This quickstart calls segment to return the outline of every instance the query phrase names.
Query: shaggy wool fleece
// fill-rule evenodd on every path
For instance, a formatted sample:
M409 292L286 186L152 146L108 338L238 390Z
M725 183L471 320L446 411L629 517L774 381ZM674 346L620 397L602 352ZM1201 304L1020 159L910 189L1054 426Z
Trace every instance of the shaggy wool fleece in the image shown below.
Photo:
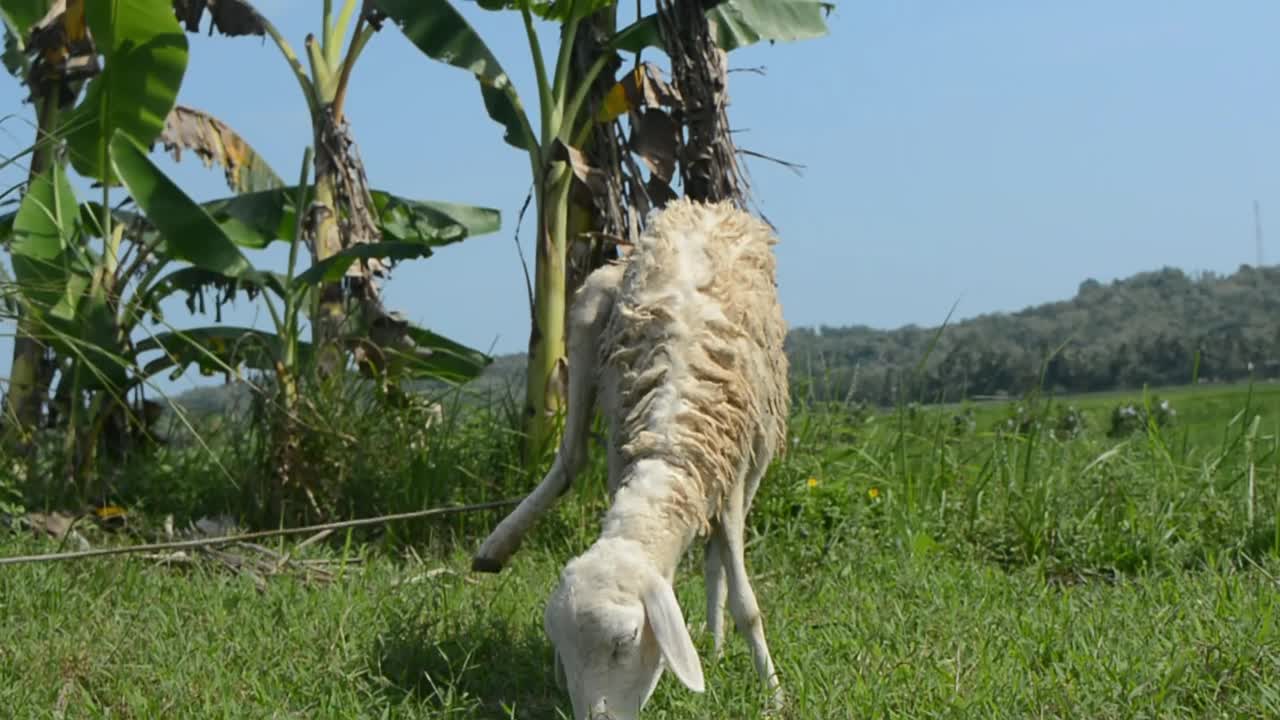
M601 368L618 374L619 436L628 439L619 451L624 469L646 459L658 460L686 474L689 482L676 483L663 514L677 517L700 534L706 532L728 494L756 453L783 452L789 406L788 365L782 348L787 329L777 297L774 233L765 223L727 203L701 204L681 198L657 214L625 262L625 271L602 335Z

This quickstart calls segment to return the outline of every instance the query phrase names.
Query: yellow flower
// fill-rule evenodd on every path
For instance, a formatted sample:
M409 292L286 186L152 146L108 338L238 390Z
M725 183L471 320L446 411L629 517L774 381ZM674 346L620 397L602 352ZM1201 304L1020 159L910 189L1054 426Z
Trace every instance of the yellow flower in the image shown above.
M807 487L812 488L817 487L819 483L818 479L814 477L810 477L807 481Z
M880 496L880 491L875 487L871 487L868 491L868 497L873 500L875 500Z

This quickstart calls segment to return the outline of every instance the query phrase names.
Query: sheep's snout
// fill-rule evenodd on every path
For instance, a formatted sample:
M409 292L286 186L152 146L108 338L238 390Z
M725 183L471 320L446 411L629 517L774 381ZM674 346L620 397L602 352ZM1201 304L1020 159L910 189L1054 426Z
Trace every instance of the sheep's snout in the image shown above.
M666 668L671 669L685 685L700 693L704 688L701 667L670 584L633 541L612 539L600 542L568 564L548 602L543 625L552 643L573 703L575 720L636 720Z

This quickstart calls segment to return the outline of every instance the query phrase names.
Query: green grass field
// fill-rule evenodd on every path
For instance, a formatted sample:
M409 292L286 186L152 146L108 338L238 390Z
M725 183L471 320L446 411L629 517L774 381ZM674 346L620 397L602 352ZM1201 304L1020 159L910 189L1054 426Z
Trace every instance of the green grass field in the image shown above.
M954 420L958 407L861 416L835 409L799 411L792 424L793 445L767 478L752 513L748 561L790 704L785 717L1162 718L1280 718L1280 387L1264 385L1160 391L1178 411L1174 425L1113 439L1105 434L1116 395L1054 400L1081 409L1086 424L1079 434L1054 432L1058 410L1036 406L1046 424L1022 434L992 430L1011 412L1004 404L976 405L972 427ZM499 576L468 573L469 554L497 514L439 523L418 542L399 530L349 543L342 536L296 551L297 559L330 560L331 581L311 582L297 573L255 579L207 559L176 567L137 557L0 568L0 709L14 718L550 718L567 717L567 699L555 686L540 611L562 563L591 542L602 503L598 457L585 490L559 508ZM652 718L756 718L764 705L743 640L732 635L721 661L707 660L700 549L692 551L680 576L678 595L704 656L709 692L692 696L667 674L645 712ZM479 456L442 455L457 476L473 478L494 460ZM25 533L0 540L4 555L55 549ZM469 498L497 491L479 486ZM88 532L95 545L112 539Z

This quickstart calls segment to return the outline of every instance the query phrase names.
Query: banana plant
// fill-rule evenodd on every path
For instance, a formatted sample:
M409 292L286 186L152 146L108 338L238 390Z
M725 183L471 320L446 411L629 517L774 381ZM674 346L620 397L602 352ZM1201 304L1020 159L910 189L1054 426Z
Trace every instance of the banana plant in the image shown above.
M147 315L163 322L162 302L173 295L186 294L191 312L204 312L204 292L220 289L222 302L240 291L294 305L305 315L310 303L295 304L298 298L309 300L318 286L338 280L353 263L370 259L402 261L430 257L436 248L499 229L497 210L438 202L412 201L374 190L382 241L349 248L294 275L255 270L243 252L298 238L295 208L301 196L305 207L314 195L314 185L299 184L202 203L191 200L148 159L130 145L113 146L112 166L143 213L113 211L114 228L132 241L114 285L132 291L118 302L115 322L122 337L134 337ZM225 347L222 338L254 338L269 347L277 343L258 331L215 325L208 328L166 332L149 338L115 363L136 373L124 386L128 390L163 370L197 366L205 373L245 364L252 369L272 372L275 360L259 362L255 349ZM361 367L366 372L389 369L405 378L464 382L473 378L491 361L487 356L422 328L406 326L407 342L385 348L394 360ZM66 234L96 236L100 214L97 203L81 203L77 212L68 209L61 214L79 221ZM17 214L0 218L0 233L21 232L25 207L34 205L38 219L50 216L42 193L33 193ZM136 361L135 352L158 348L173 350L172 354L142 366ZM23 243L15 243L14 262L22 267L31 251ZM36 286L75 287L78 281L60 276ZM69 324L59 330L92 327L80 315L66 315ZM89 277L98 257L89 255L79 271ZM97 367L90 374L124 380L117 369L114 376ZM63 296L44 297L38 305L51 306ZM76 204L69 185L60 196ZM81 247L84 242L68 241L68 246ZM309 343L298 352L310 353ZM102 383L89 380L91 389Z
M487 10L517 10L524 26L535 75L539 125L536 131L507 72L488 46L450 0L372 0L379 10L396 23L405 36L428 57L471 72L476 77L488 115L504 128L504 141L528 154L533 182L537 224L534 289L525 406L525 461L538 457L556 441L556 421L564 403L565 354L566 258L570 237L570 193L574 175L573 160L595 122L585 98L615 52L662 45L656 16L647 16L613 34L604 44L596 61L571 80L571 50L587 16L616 3L599 0L477 0L477 6ZM717 23L722 49L729 50L763 40L791 40L825 33L822 13L830 4L797 0L725 0L708 4L707 15ZM536 34L535 17L562 23L561 44L550 67Z
M305 231L304 223L293 221L286 272L282 275L261 272L240 261L239 248L213 215L190 199L140 152L122 143L113 149L118 155L115 166L162 238L199 238L202 247L219 249L223 270L204 262L176 270L154 285L148 304L178 288L209 282L246 282L264 291L263 300L274 326L274 333L245 328L217 326L162 333L144 339L136 345L139 356L160 350L160 355L141 366L139 381L163 371L180 372L192 363L204 370L230 371L245 365L273 378L275 407L267 417L273 475L268 501L272 515L283 512L290 497L314 503L313 474L303 470L306 462L301 453L299 412L301 393L322 358L315 345L302 341L301 325L309 295L341 278L354 263L369 260L402 260L430 256L433 244L393 239L347 247L299 272L299 251ZM362 367L376 370L382 378L426 377L449 380L470 380L492 361L487 356L406 324L393 330L396 340L374 338L363 350L369 359ZM306 184L313 150L308 148L297 186L268 193L293 192L292 208L308 208L317 188ZM388 212L387 216L406 221L405 213Z
M365 259L405 260L429 257L435 248L498 229L497 210L434 202L412 201L375 191L378 227L385 240L346 249L295 274L297 248L292 246L289 271L283 275L254 268L244 252L280 241L297 242L302 229L297 223L295 207L308 205L316 189L304 183L203 203L193 201L126 135L119 131L109 146L112 176L119 178L141 212L112 211L114 234L133 239L110 284L123 292L113 302L114 330L97 326L84 312L98 301L85 295L103 257L89 250L84 238L101 235L100 208L96 203L78 203L64 171L57 166L36 181L16 213L0 218L0 233L10 238L15 272L35 308L45 310L48 338L68 353L78 337L95 354L112 360L92 366L86 388L115 387L128 390L160 371L195 364L206 370L245 359L253 369L272 370L275 360L259 364L252 349L239 359L235 350L203 346L190 338L221 338L238 334L262 338L260 333L222 326L164 333L148 338L127 354L121 345L107 343L111 336L133 337L147 315L161 319L160 302L178 293L193 295L214 287L265 295L268 312L282 320L277 330L300 328L297 313L277 313L271 299L302 312L313 289L341 278L350 266ZM421 328L409 328L408 335L417 343L417 362L395 347L395 369L414 378L433 378L459 382L473 378L490 361L486 356ZM140 367L133 354L156 348L174 349L170 355L127 378L125 370Z
M110 414L128 410L123 398L164 368L177 372L192 364L229 368L264 357L247 349L246 333L219 327L156 335L135 345L144 315L158 315L160 301L178 291L201 297L206 289L245 290L284 304L275 336L257 334L260 346L284 349L256 366L271 372L307 355L307 345L280 345L299 328L300 297L314 306L315 286L334 285L357 263L426 257L437 246L498 229L498 212L484 208L410 201L379 191L370 192L375 241L330 254L296 276L256 271L241 251L281 240L297 242L299 197L316 198L321 188L303 179L287 188L246 142L212 117L176 105L187 44L170 4L161 0L123 0L85 5L83 0L29 7L20 0L0 0L12 45L36 55L24 65L26 53L7 58L24 77L41 79L31 91L61 113L42 125L29 188L17 212L0 219L0 233L11 251L19 308L23 313L17 338L35 348L30 374L34 376L47 347L56 351L62 375L58 396L66 399L68 453L91 451ZM484 355L393 318L376 347L365 341L355 349L369 359L361 369L462 381L474 377L490 360ZM199 207L149 161L145 150L158 138L172 152L186 147L225 167L231 189L260 191ZM17 426L33 430L49 390L15 372L8 406L30 407ZM103 185L102 202L78 202L57 148L68 149L72 168ZM46 55L78 68L102 54L106 62L73 109L79 85L70 85L67 66L45 67ZM142 213L111 209L110 191L122 183ZM142 354L157 349L172 352L144 363ZM233 150L217 156L210 148L231 141ZM70 39L65 47L50 44L49 38ZM35 23L29 32L14 31L27 21ZM279 220L265 227L260 221L264 215ZM102 47L82 45L97 37ZM72 465L86 467L83 456Z
M151 141L176 98L187 62L187 44L167 0L137 0L87 3L83 0L0 0L11 53L6 56L8 68L22 77L38 110L37 142L32 146L32 170L24 221L16 224L27 240L15 243L15 281L22 292L11 382L6 400L13 426L28 437L37 424L48 389L49 373L40 371L47 357L46 345L36 337L47 329L35 324L58 316L45 314L31 302L40 292L34 284L48 283L57 264L48 264L51 258L25 255L49 250L49 243L34 240L30 219L57 207L67 187L57 149L64 140L71 164L82 176L102 182L103 249L86 281L84 263L90 252L69 242L75 237L67 217L52 215L65 250L78 256L79 267L64 262L68 294L56 308L64 312L77 306L82 293L88 307L100 312L115 292L112 283L120 249L120 233L112 232L107 200L114 179L107 170L106 139L117 129L146 144ZM84 86L79 105L72 106Z
M379 242L381 235L372 196L358 152L343 110L355 63L379 27L360 0L344 0L335 8L334 0L322 0L320 36L308 35L305 42L305 67L301 56L272 23L245 0L237 0L233 12L239 17L234 33L219 25L224 34L261 34L270 38L292 70L309 110L314 140L315 193L303 227L303 236L314 262L321 262L357 245ZM390 270L381 258L369 256L349 265L342 276L327 280L314 299L312 331L314 342L324 349L325 362L321 366L328 375L341 369L341 356L333 350L351 342L370 341L378 327L400 326L382 306L377 280ZM205 2L198 0L187 10L190 29L197 27ZM224 9L220 4L214 16L215 26ZM407 339L403 332L390 338L399 342ZM347 37L353 18L355 22L349 43Z
M161 348L165 354L143 366L142 378L196 364L203 372L246 364L249 368L271 372L282 362L291 373L314 353L313 346L297 338L315 292L340 279L355 263L371 260L398 261L430 257L436 248L499 229L497 210L439 202L411 201L380 191L372 191L380 241L348 247L299 271L298 250L306 228L297 222L297 207L308 208L319 189L305 183L311 150L298 184L199 204L189 198L148 158L121 142L116 165L144 215L142 236L165 247L176 240L218 252L222 262L192 262L157 279L139 299L139 307L153 313L161 300L177 292L193 293L210 286L239 286L262 294L276 329L275 339L259 331L218 326L157 334L139 343L138 353ZM372 358L365 368L414 379L429 378L459 383L473 378L492 361L487 356L426 330L405 324L401 341L385 343L385 355ZM241 251L261 248L278 241L290 242L289 266L283 275L253 269ZM238 343L224 342L237 337Z
M68 66L94 67L100 53L106 65L97 69L80 105L65 114L64 133L44 132L37 148L51 151L36 157L53 158L52 149L65 137L73 167L88 178L117 185L107 153L107 140L118 130L146 147L158 140L173 154L185 148L225 167L232 190L252 193L205 205L221 217L220 224L245 248L257 248L276 240L292 240L295 189L285 186L249 144L213 116L176 104L187 45L174 11L195 31L205 0L119 0L87 4L80 0L0 0L0 7L13 52L6 56L21 76L64 80L71 71L64 67L39 67L45 56L62 59ZM219 4L214 23L225 34L271 34L298 72L310 107L316 108L340 95L337 68L348 68L373 31L361 21L350 50L344 56L338 43L352 19L355 3L347 2L337 19L331 18L331 2L325 2L325 34L321 45L309 39L316 82L310 80L279 33L245 2ZM373 189L369 205L378 236L436 246L498 229L497 211L446 203L412 201ZM106 203L97 203L99 236L111 237L113 215L105 214ZM61 87L57 93L63 106L75 98L74 88ZM283 218L288 226L262 227L261 217ZM90 38L106 39L102 47L94 47ZM144 239L155 240L154 227L143 234ZM313 194L324 194L323 181Z
M484 9L518 8L526 32L537 82L539 125L536 132L505 69L476 32L449 0L377 0L377 7L398 25L411 42L431 58L471 71L478 81L488 114L504 126L504 141L528 154L533 182L537 230L534 288L524 420L526 460L537 457L554 441L555 419L562 407L565 366L566 252L568 245L569 207L572 171L563 157L562 146L572 146L583 125L586 90L606 64L607 52L572 86L569 80L573 39L586 16L613 3L594 0L571 2L479 2ZM534 14L563 23L562 43L549 70L534 25Z
M383 308L375 278L386 274L390 262L429 255L431 248L498 230L498 211L452 203L410 200L370 188L343 110L355 63L380 26L367 1L322 0L320 36L308 35L305 41L306 64L278 29L248 1L172 0L188 31L197 32L204 10L209 9L213 29L227 36L254 35L269 37L291 69L308 109L314 137L314 182L304 213L297 210L298 187L285 187L265 164L242 152L224 150L230 130L213 117L189 108L176 108L161 139L172 153L183 147L193 149L207 161L223 165L235 196L202 205L234 242L245 248L261 248L274 241L294 242L300 232L311 258L320 286L308 295L313 343L327 358L321 367L332 374L341 364L328 350L344 347L352 351L361 369L383 368L385 355L400 352L399 348L417 346L436 358L422 366L442 378L464 380L474 376L478 353L423 329L414 328ZM230 142L237 147L248 144L233 136Z
M0 5L0 18L4 22L5 42L4 64L9 73L28 86L30 100L36 108L36 138L30 149L28 190L35 189L54 161L54 135L66 97L78 95L79 83L67 81L73 60L82 65L87 54L84 47L71 48L69 40L77 33L76 20L64 23L49 17L50 0L4 0ZM5 396L7 438L18 448L29 448L32 435L39 421L47 386L42 368L46 363L46 350L35 338L37 319L26 306L21 293L11 292L6 296L14 300L13 309L17 322L8 391ZM62 30L66 43L47 42L56 30ZM39 189L48 196L53 187L46 179ZM25 224L36 218L29 210ZM15 220L9 218L5 226L10 228Z
M298 379L315 358L312 346L300 339L308 300L318 287L340 278L351 264L369 258L403 260L428 257L437 245L458 240L467 231L450 218L439 242L419 241L402 228L431 226L432 219L410 214L399 205L385 214L385 224L409 240L393 239L349 248L300 270L297 256L302 227L295 224L286 274L258 270L209 211L191 199L153 163L145 150L119 129L108 146L109 172L122 183L141 213L112 212L115 236L131 238L121 262L109 269L88 247L87 237L100 234L100 209L93 203L78 203L64 171L57 164L36 180L16 213L0 222L11 238L13 264L22 290L43 331L36 337L69 360L61 392L83 466L100 445L110 447L120 439L101 437L115 415L130 412L123 399L163 371L175 375L193 364L203 371L238 372L241 366L274 375L287 419L298 400ZM149 315L157 317L162 300L176 293L198 294L214 286L258 294L272 319L274 332L220 325L150 334L141 321ZM428 378L459 382L474 378L492 359L423 329L408 327L408 342L386 343L366 369L375 368L382 378ZM289 207L306 207L316 190L305 182L311 151L298 184L278 191L295 194Z

